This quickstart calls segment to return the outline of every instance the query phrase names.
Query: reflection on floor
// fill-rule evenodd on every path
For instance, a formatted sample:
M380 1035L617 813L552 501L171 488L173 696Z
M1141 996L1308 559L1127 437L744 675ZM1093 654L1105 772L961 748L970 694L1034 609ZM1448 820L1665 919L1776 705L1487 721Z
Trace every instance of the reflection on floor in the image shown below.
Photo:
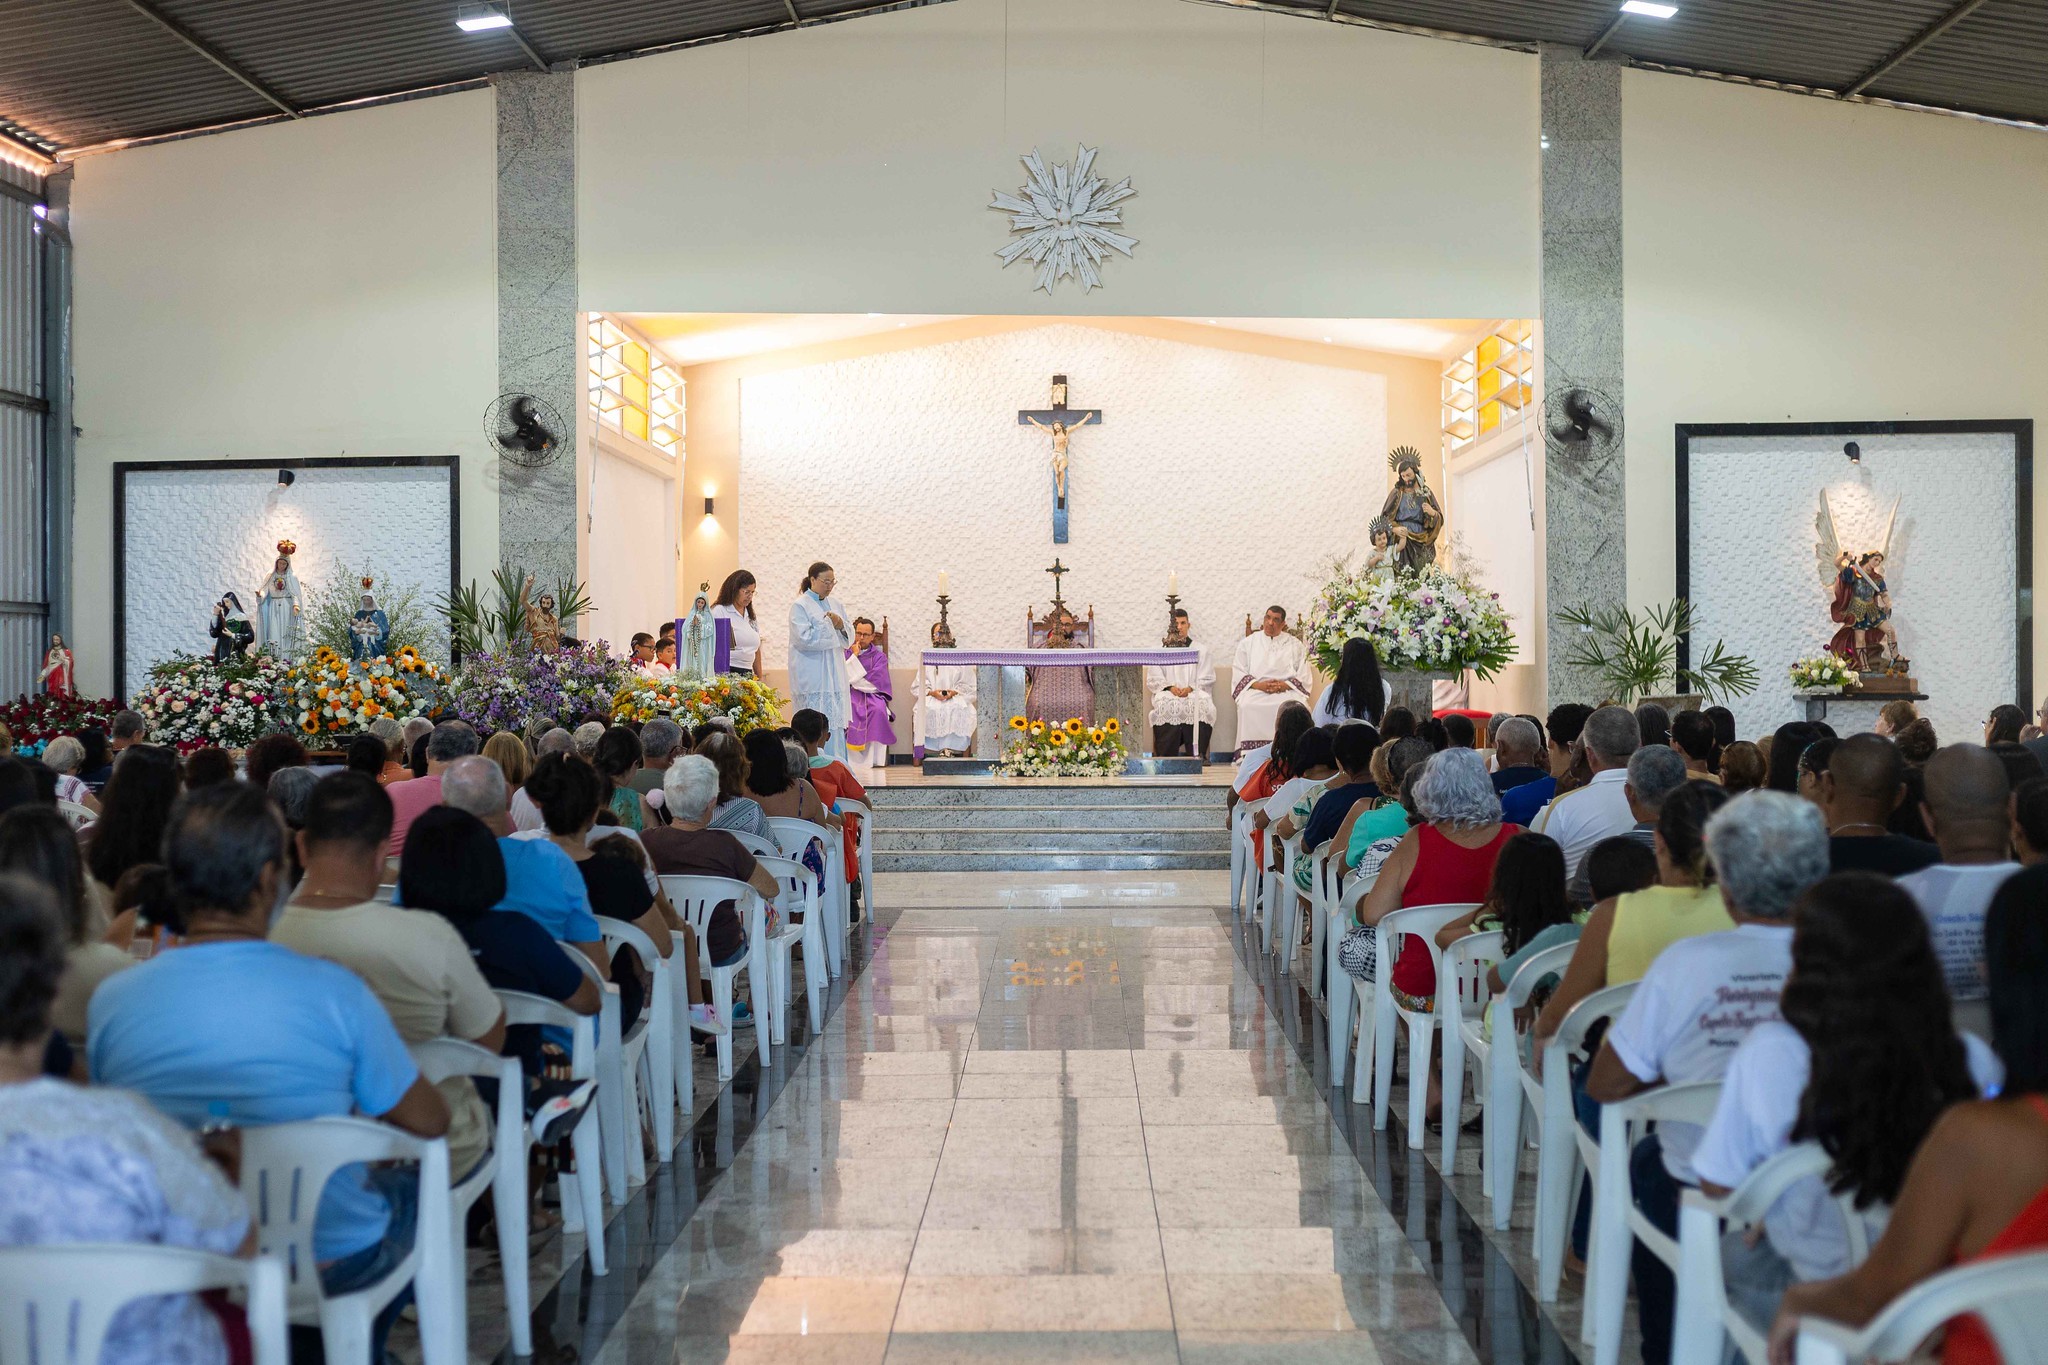
M1294 987L1235 941L1221 873L910 875L877 882L881 913L862 969L816 1039L740 1076L677 1157L610 1229L614 1274L592 1281L579 1261L536 1314L541 1339L607 1365L661 1361L1386 1361L1404 1365L1566 1365L1572 1354L1497 1247L1462 1210L1479 1208L1476 1178L1442 1184L1425 1158L1370 1132L1368 1108L1326 1102L1316 1014Z

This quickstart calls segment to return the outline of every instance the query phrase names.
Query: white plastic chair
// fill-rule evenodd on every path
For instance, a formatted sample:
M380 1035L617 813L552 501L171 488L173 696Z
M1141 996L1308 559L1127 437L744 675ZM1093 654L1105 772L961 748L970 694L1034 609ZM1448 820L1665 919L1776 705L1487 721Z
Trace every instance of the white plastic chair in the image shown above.
M1757 1226L1782 1195L1802 1180L1827 1178L1834 1160L1814 1141L1786 1148L1759 1165L1727 1197L1716 1199L1697 1189L1683 1191L1679 1216L1677 1294L1674 1316L1672 1365L1719 1365L1724 1357L1724 1334L1752 1365L1767 1365L1767 1324L1761 1329L1727 1303L1722 1255L1723 1230L1744 1230ZM1862 1212L1856 1209L1853 1194L1831 1196L1843 1220L1851 1267L1868 1258L1868 1231Z
M1498 930L1466 935L1447 949L1438 949L1433 936L1429 941L1437 973L1436 1013L1442 1040L1442 1115L1439 1169L1447 1174L1453 1170L1461 1128L1460 1122L1467 1062L1476 1063L1480 1074L1474 1092L1482 1104L1482 1198L1491 1194L1492 1171L1484 1164L1485 1138L1496 1118L1493 1110L1484 1102L1491 1096L1488 1084L1491 1057L1485 1030L1486 1009L1492 994L1487 979L1488 968L1502 958L1503 934Z
M1900 1295L1860 1331L1813 1316L1799 1319L1796 1352L1797 1365L1842 1365L1867 1361L1882 1365L1909 1359L1930 1334L1957 1315L1976 1314L2006 1365L2038 1365L2048 1357L2048 1258L2048 1252L2031 1252L1964 1265L1933 1276Z
M292 1324L320 1327L326 1359L338 1365L368 1362L374 1318L410 1283L414 1284L423 1359L428 1365L464 1365L467 1322L455 1317L448 1151L445 1138L423 1139L366 1118L332 1117L242 1129L241 1188L253 1214L260 1254L280 1259L287 1270L287 1313ZM315 1214L328 1178L345 1165L409 1160L419 1164L418 1211L414 1245L382 1281L332 1298L322 1289L314 1246Z
M1583 1047L1587 1032L1597 1020L1618 1016L1640 983L1629 982L1595 991L1574 1006L1545 1045L1542 1058L1542 1116L1539 1143L1536 1223L1534 1228L1539 1301L1555 1303L1561 1279L1573 1199L1582 1162L1590 1169L1598 1166L1598 1139L1586 1134L1577 1121L1571 1090L1570 1070L1575 1056ZM1582 1332L1590 1333L1591 1313L1583 1314Z
M871 920L873 913L872 872L872 838L874 830L874 809L867 803L851 797L839 797L835 807L843 814L850 812L859 817L856 839L858 866L856 870L859 879L864 917Z
M751 854L758 856L782 856L781 847L774 840L736 829L728 829L721 832L729 834Z
M505 1262L507 1305L515 1354L529 1355L531 1307L526 1230L526 1153L541 1141L542 1134L566 1113L581 1113L569 1135L576 1168L573 1182L565 1175L560 1182L564 1232L586 1234L586 1256L595 1277L607 1274L604 1235L600 1117L596 1100L596 1016L578 1014L560 1002L522 992L500 990L496 992L506 1011L507 1024L563 1027L571 1032L570 1078L583 1084L564 1098L552 1102L524 1123L516 1174L520 1195L518 1219L521 1236L509 1245L504 1228L504 1204L498 1205L501 1255ZM505 1132L504 1092L501 1086L500 1135ZM523 1094L514 1112L523 1117Z
M788 1043L788 1016L792 1003L793 953L800 945L804 954L809 1022L813 1037L822 1029L823 996L829 971L821 900L815 879L803 864L791 858L764 855L756 859L779 881L781 889L777 899L783 913L781 931L767 937L772 995L772 1035L777 1045ZM800 923L792 917L801 913Z
M637 1121L632 1122L629 1140L629 1081L624 1060L622 1000L618 984L605 980L597 968L580 950L563 945L563 951L600 990L600 1010L595 1019L595 1042L592 1077L597 1083L597 1108L604 1189L612 1204L623 1207L627 1199L629 1182L645 1183L644 1159L641 1155ZM601 1207L595 1216L602 1221Z
M629 946L651 979L639 1020L621 1035L622 1063L628 1087L628 1114L638 1113L636 1098L643 1102L652 1122L659 1162L667 1163L676 1143L676 1071L673 1052L679 1041L677 1022L674 1016L673 959L662 959L653 940L636 925L601 915L598 920L608 955ZM639 1153L638 1133L632 1133L631 1151Z
M1527 1005L1535 986L1548 975L1564 973L1577 944L1565 943L1531 956L1488 1006L1492 1018L1489 1062L1486 1075L1488 1120L1484 1164L1495 1229L1504 1231L1510 1226L1519 1167L1525 1110L1541 1134L1544 1115L1542 1080L1525 1065L1514 1017L1516 1011Z
M1419 935L1434 954L1433 934L1447 923L1477 908L1475 902L1408 907L1388 913L1377 924L1373 1034L1373 1120L1376 1131L1385 1129L1389 1115L1397 1029L1405 1022L1409 1047L1407 1145L1412 1149L1422 1148L1425 1129L1426 1092L1437 1021L1436 1013L1413 1011L1397 1003L1391 986L1394 967L1406 936Z
M690 925L699 943L700 976L710 984L713 1007L720 1020L731 1023L734 979L744 966L754 1004L754 1025L764 1061L767 1055L768 1027L764 1022L771 1010L772 988L759 964L767 956L762 948L765 926L765 905L750 885L728 878L694 875L664 875L660 882L679 916ZM709 925L716 905L731 899L747 934L747 947L735 961L720 968L711 965L708 948ZM716 1036L718 1075L723 1082L734 1075L731 1027Z
M1266 877L1263 923L1267 951L1273 953L1283 974L1292 974L1298 936L1298 897L1293 876L1294 863L1301 854L1301 837L1298 833L1284 839L1276 838L1268 828L1267 844L1277 866Z
M184 1248L142 1244L89 1243L0 1248L0 1365L96 1365L110 1321L127 1303L146 1297L244 1287L255 1365L289 1365L285 1263L269 1255L246 1260Z
M74 833L80 832L94 825L99 817L89 808L79 803L59 799L57 803L57 811L66 821Z
M844 974L847 942L850 926L850 895L844 867L843 838L840 832L816 823L791 817L769 817L783 855L800 861L803 848L812 841L820 844L824 871L820 905L826 920L830 975L835 979Z
M1357 909L1376 881L1376 874L1357 875L1338 899L1326 940L1326 965L1330 988L1326 1005L1332 1085L1342 1089L1347 1056L1356 1033L1356 1066L1350 1098L1353 1104L1370 1100L1369 1084L1373 1010L1371 985L1352 978L1343 968L1338 956L1342 943L1357 923Z
M1328 980L1326 943L1331 933L1331 924L1338 897L1337 862L1343 850L1331 838L1309 852L1311 893L1310 914L1309 986L1312 999L1326 1000L1332 983Z
M1240 801L1232 810L1230 846L1231 858L1231 906L1234 918L1240 915L1250 918L1260 904L1261 873L1251 840L1253 814L1257 807L1253 802Z
M1586 1315L1592 1322L1595 1365L1618 1365L1633 1245L1638 1242L1676 1272L1679 1259L1677 1240L1654 1225L1633 1204L1630 1159L1635 1143L1653 1122L1705 1125L1712 1117L1722 1089L1719 1080L1664 1086L1602 1106L1599 1162L1594 1181L1593 1231L1587 1270Z

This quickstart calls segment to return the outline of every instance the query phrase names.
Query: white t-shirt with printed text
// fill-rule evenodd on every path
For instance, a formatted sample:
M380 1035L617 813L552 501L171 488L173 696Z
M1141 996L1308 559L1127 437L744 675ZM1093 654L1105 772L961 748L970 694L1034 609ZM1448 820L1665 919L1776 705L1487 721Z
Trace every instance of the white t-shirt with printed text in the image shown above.
M2021 869L2015 862L1957 865L1942 863L1897 878L1898 885L1912 895L1926 919L1952 1000L1959 1002L1982 1000L1988 995L1984 972L1984 919L1990 903L2002 884Z

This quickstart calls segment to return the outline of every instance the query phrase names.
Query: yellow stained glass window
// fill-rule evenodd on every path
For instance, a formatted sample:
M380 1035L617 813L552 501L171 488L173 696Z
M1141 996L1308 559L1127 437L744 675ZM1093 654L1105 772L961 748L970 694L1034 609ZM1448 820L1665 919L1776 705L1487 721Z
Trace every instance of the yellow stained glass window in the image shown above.
M607 314L591 316L587 330L587 367L590 417L597 425L672 457L681 452L686 428L684 382L676 368L657 358L650 345Z
M1443 371L1442 428L1446 452L1453 452L1500 429L1513 415L1533 406L1534 341L1532 324L1526 320L1502 320L1470 350L1446 363Z

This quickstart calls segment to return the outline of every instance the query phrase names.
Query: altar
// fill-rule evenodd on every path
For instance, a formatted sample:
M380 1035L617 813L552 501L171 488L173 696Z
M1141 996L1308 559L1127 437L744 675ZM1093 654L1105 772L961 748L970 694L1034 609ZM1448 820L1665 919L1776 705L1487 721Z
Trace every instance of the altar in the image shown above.
M1098 724L1113 716L1119 719L1134 755L1142 750L1150 733L1147 723L1149 705L1142 674L1145 666L1183 664L1191 659L1188 649L1159 647L1129 649L1097 648L927 649L920 657L920 665L974 666L977 691L974 763L988 763L998 758L1009 735L1008 719L1024 713L1027 667L1074 667L1092 669L1096 704L1090 721Z

